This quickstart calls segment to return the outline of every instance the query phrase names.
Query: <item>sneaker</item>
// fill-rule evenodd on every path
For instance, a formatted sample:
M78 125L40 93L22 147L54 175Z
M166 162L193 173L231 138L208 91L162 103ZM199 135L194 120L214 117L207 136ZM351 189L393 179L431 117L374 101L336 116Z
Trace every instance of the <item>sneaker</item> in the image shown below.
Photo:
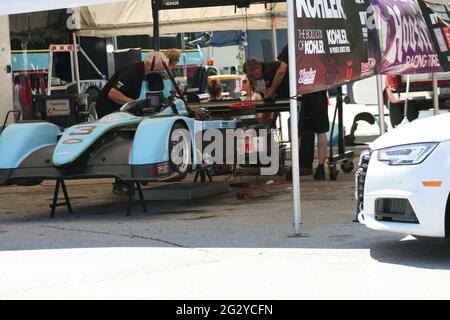
M325 180L325 172L324 167L323 165L319 165L316 169L315 173L314 174L314 179L317 180Z
M129 190L129 186L122 182L118 181L113 183L113 187L112 192L118 195L127 195Z

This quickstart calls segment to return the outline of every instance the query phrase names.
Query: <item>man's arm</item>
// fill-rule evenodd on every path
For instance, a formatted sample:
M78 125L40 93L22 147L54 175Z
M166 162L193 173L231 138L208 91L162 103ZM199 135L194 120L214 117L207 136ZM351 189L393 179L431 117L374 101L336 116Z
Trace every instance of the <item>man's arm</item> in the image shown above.
M135 100L126 96L121 92L118 90L114 88L111 88L108 94L108 99L109 99L118 104L122 105L126 103L132 102L136 101Z
M272 82L272 83L271 87L267 89L266 93L265 98L269 98L274 96L275 93L282 81L288 69L288 65L286 63L282 62L281 63L278 69Z
M390 103L400 103L403 102L396 98L393 92L393 90L392 86L388 84L386 87L386 91L387 95L388 98Z

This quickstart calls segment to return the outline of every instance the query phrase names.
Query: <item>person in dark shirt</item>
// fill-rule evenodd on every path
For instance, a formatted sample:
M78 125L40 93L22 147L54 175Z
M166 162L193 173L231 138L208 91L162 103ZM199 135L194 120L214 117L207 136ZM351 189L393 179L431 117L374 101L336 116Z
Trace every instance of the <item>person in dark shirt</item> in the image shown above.
M320 180L325 180L324 164L326 159L327 145L327 141L326 134L329 130L328 105L328 99L326 90L316 92L307 94L301 96L302 107L300 113L299 125L300 143L301 141L300 159L301 165L304 164L307 168L311 168L310 172L312 173L312 167L314 155L314 134L317 134L318 144L318 157L319 163L313 178ZM284 63L287 67L289 62L288 45L286 45L280 54L277 59ZM278 83L277 77L281 77L283 73L283 68L280 67L276 74L276 79L272 82Z
M264 99L273 98L289 98L289 75L287 66L284 62L278 61L262 62L254 58L251 58L244 63L244 71L249 79L260 80L264 80L267 89L264 95Z
M163 53L153 52L146 57L144 61L132 63L125 66L116 72L107 83L100 92L96 102L96 110L99 118L117 111L125 104L134 101L139 98L143 82L146 74L154 70L164 71L162 63L163 62L167 64L168 60Z
M314 93L303 95L301 99L302 103L302 107L300 111L299 128L300 140L300 175L310 175L313 173L314 143L314 133L317 133L318 141L319 164L314 175L315 180L325 180L324 164L326 159L327 144L326 133L329 129L329 124L327 106L327 95L326 91L320 91ZM289 91L289 70L288 65L289 61L288 52L288 47L286 44L276 61L268 62L262 62L254 58L247 60L244 66L244 71L248 77L258 80L263 79L266 83L267 89L265 93L264 99L283 98L290 98Z
M147 74L151 71L157 70L164 71L163 62L167 64L168 60L165 55L159 52L152 52L141 62L137 62L126 65L115 73L100 92L96 102L96 110L99 118L103 117L111 113L118 111L124 104L132 102L139 98L146 73ZM126 194L129 190L129 185L121 180L116 178L113 187L113 192L117 194Z

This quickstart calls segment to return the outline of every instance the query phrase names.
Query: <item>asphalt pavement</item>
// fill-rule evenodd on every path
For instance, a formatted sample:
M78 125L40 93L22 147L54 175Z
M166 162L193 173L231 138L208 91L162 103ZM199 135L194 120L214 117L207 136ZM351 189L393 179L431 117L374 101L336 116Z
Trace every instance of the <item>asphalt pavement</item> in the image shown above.
M0 299L272 299L450 299L450 242L440 239L416 239L410 236L372 231L353 221L355 208L353 174L340 173L337 181L314 181L311 176L301 178L302 235L293 236L292 184L266 184L267 179L283 183L283 176L262 178L255 176L221 177L216 179L249 184L247 188L231 188L228 193L190 201L147 201L148 212L144 213L137 202L130 217L125 216L126 197L111 193L111 180L77 181L67 182L74 213L69 215L65 207L58 208L54 219L49 218L54 183L46 181L35 187L0 187Z

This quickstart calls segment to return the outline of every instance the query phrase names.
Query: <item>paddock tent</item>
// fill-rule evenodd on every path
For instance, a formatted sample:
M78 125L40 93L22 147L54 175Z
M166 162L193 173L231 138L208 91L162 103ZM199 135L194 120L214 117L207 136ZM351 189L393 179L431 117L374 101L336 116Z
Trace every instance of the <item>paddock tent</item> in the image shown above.
M89 5L107 3L123 1L124 0L17 0L13 1L9 0L0 0L0 15L8 15L22 13L51 10L63 8L72 8Z
M160 11L159 16L159 34L167 34L183 32L196 32L230 30L253 30L272 29L271 13L276 17L276 28L287 28L286 9L286 3L268 3L267 5L261 4L254 4L247 9L230 6L204 7ZM119 3L89 6L81 8L81 36L89 36L106 37L120 35L125 35L152 34L153 30L152 0L129 0Z

